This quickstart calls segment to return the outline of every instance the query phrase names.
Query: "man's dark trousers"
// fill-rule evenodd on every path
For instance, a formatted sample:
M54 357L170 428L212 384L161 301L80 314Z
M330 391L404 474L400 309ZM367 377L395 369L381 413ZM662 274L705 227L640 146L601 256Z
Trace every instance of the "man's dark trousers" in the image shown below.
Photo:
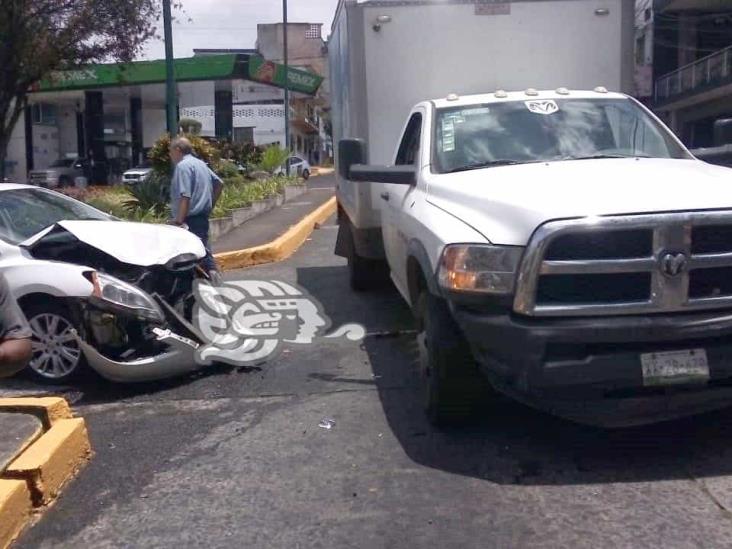
M188 230L200 238L206 250L206 255L202 262L204 269L208 272L213 271L217 271L218 269L209 246L209 214L199 214L187 217L185 222L188 226Z

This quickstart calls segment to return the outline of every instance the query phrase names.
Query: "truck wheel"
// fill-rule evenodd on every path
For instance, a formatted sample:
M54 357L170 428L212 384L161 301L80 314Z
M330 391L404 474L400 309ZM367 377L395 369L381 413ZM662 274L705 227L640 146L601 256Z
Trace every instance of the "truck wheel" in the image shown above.
M382 261L367 259L357 255L352 249L347 259L349 272L350 285L353 290L359 292L368 291L378 288L382 283L384 278L383 274L384 266Z
M308 169L304 169L302 173L302 176L304 180L308 180L310 176L310 172Z
M71 179L67 176L64 175L59 178L58 183L58 187L61 188L65 188L70 186L71 184Z
M73 326L70 313L61 306L53 302L34 302L25 307L24 312L28 320L32 334L32 357L27 370L36 380L51 384L65 384L80 374L86 364L85 359L78 343L71 333Z
M434 426L446 426L464 422L470 417L479 402L487 396L487 381L482 378L465 339L451 315L446 302L425 291L418 297L416 313L419 325L418 341L420 369L423 395L423 405L428 419Z
M350 227L347 226L345 235L348 240L347 245L347 261L349 274L349 278L351 289L357 292L369 291L383 286L388 277L388 266L386 262L381 260L368 259L358 255L356 252Z

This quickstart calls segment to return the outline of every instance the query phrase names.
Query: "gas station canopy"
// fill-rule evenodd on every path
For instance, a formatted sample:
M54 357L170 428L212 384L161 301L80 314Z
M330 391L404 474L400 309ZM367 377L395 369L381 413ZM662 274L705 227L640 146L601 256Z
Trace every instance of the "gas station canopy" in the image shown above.
M216 55L174 59L175 80L181 82L241 79L254 81L282 88L288 87L292 91L315 95L324 78L317 74L293 67L289 67L266 60L260 56L243 54L223 54ZM70 70L53 72L50 76L33 86L32 92L51 92L96 89L109 87L165 83L165 60L89 65Z

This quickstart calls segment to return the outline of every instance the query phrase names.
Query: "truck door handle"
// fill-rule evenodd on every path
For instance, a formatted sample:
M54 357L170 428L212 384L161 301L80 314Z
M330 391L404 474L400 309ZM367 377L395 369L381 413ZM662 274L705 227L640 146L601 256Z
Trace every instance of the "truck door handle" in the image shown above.
M389 201L390 197L389 192L382 192L380 195L381 198L386 201Z

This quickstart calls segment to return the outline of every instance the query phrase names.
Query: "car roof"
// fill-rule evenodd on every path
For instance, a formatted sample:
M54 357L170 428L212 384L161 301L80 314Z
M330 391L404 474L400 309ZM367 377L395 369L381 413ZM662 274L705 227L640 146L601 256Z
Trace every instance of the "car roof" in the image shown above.
M628 98L625 94L613 92L601 91L567 90L526 90L510 92L500 91L492 93L460 96L444 97L426 102L432 103L438 108L444 108L474 105L479 104L538 100L561 99L598 99L602 98L613 99L619 99Z
M23 184L2 182L4 183L0 183L0 192L3 191L22 189L37 189L38 187L36 186Z

